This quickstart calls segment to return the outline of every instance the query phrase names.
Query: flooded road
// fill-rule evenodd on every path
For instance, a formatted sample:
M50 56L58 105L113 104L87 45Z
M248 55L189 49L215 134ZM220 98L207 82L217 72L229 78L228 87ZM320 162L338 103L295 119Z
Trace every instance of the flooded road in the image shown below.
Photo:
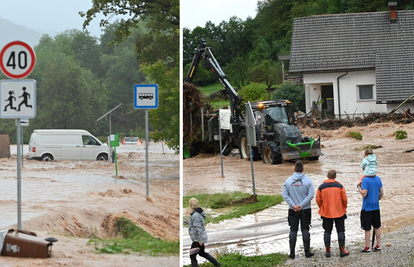
M317 161L304 161L305 167L304 173L313 180L316 194L317 187L325 180L329 169L337 169L337 180L345 186L348 197L347 218L345 222L346 232L346 242L362 242L364 233L360 228L359 215L362 204L362 198L356 191L356 184L362 173L360 165L363 158L364 150L358 149L368 144L383 146L374 150L378 163L378 175L382 179L385 195L380 202L382 221L382 228L384 232L391 231L403 225L414 223L414 211L409 204L413 202L414 182L414 153L402 153L403 151L414 148L414 124L401 126L390 123L374 124L365 127L343 128L332 131L322 131L310 129L303 133L304 137L321 135L323 156ZM289 228L287 224L288 205L283 202L278 205L256 214L207 226L209 241L207 248L208 252L219 251L238 251L245 255L260 255L277 252L288 253L289 248L288 241ZM229 156L224 158L224 177L221 178L220 157L212 155L200 155L196 157L185 160L183 164L183 181L184 195L192 195L204 193L213 193L239 190L243 192L252 193L252 184L250 162ZM281 194L284 182L293 173L294 163L285 162L281 165L266 165L259 161L255 161L254 166L255 183L257 194ZM311 246L315 248L323 248L323 231L315 197L312 201L312 213ZM189 264L189 249L191 242L185 227L183 241L184 249L183 256L185 264ZM391 134L397 130L403 130L407 132L408 138L403 140L396 140ZM363 140L356 140L345 137L348 131L361 132ZM337 238L335 229L332 234L332 247L336 247ZM299 234L297 245L297 254L302 246L301 236ZM212 212L206 209L207 214ZM188 214L188 210L183 213Z
M67 161L45 162L25 159L22 168L22 229L36 232L39 237L55 236L59 241L53 247L52 257L48 259L26 259L7 257L0 257L0 266L152 266L179 266L179 256L155 257L141 256L133 253L116 255L95 254L94 245L88 245L89 238L99 237L105 238L114 236L114 223L117 217L126 217L154 236L171 241L179 241L179 182L179 156L162 144L151 143L149 147L149 190L151 198L147 200L146 193L146 168L145 145L122 145L117 148L118 164L118 176L115 171L115 164L109 162L93 161ZM16 146L11 146L12 158L0 158L0 202L1 208L0 229L17 228L17 170ZM27 153L26 145L23 153Z

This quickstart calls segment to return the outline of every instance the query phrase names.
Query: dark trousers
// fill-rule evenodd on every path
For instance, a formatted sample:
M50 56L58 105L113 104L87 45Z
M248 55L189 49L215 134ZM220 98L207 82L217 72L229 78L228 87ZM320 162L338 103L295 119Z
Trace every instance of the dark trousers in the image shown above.
M205 252L205 247L204 243L202 246L198 243L200 242L193 242L191 246L190 255L191 261L196 260L197 254L198 254L202 257L206 258L209 254Z
M321 217L323 220L322 226L325 231L324 235L324 239L325 247L330 247L331 241L331 235L333 228L333 224L335 223L336 230L338 235L338 242L340 247L344 247L345 245L345 219L347 218L346 214L339 218L329 218Z
M333 227L334 222L335 224L335 225L337 233L344 232L345 232L345 220L344 215L343 217L337 218L328 218L322 217L323 221L322 225L325 232L329 233L331 234Z
M288 218L288 222L290 227L290 231L295 232L299 231L298 230L299 224L300 223L302 232L305 230L309 230L311 222L311 209L302 210L298 212L293 211L293 209L289 209Z
M205 247L203 243L202 247L199 243L200 242L193 242L191 246L190 253L190 255L192 267L198 267L198 263L196 258L197 254L198 254L203 257L209 261L215 266L219 266L221 265L213 256L208 253L205 252Z
M296 244L298 228L299 228L299 222L301 227L302 236L305 252L310 250L310 232L309 232L311 221L311 209L301 210L296 213L293 209L289 209L288 214L288 222L290 227L289 240L290 247L290 251L294 254Z

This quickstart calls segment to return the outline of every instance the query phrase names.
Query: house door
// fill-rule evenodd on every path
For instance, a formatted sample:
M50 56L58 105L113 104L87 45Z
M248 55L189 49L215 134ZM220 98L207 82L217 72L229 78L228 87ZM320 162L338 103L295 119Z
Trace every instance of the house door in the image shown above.
M322 105L322 112L328 113L332 113L334 112L333 105L334 101L333 100L333 85L322 85L321 88L321 99L325 100L324 101Z

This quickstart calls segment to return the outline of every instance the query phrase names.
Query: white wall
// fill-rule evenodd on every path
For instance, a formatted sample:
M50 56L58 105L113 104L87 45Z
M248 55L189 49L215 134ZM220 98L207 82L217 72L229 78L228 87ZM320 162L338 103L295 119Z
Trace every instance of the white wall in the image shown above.
M312 101L317 101L321 93L321 85L333 84L334 106L334 112L337 116L339 113L338 99L340 100L340 108L343 119L345 116L345 112L349 115L376 112L387 112L387 104L376 104L376 100L362 101L358 101L358 96L357 85L366 85L370 84L374 85L374 99L376 99L375 74L375 70L368 70L364 71L351 71L346 75L339 79L340 94L338 98L338 91L337 78L347 72L322 73L310 74L303 74L303 81L305 85L306 105L306 114L311 110Z
M411 108L411 114L414 110L414 103L405 103L395 112L398 113L402 113L408 109L409 108ZM391 112L394 108L396 108L401 104L388 104L383 106L387 106L387 112Z

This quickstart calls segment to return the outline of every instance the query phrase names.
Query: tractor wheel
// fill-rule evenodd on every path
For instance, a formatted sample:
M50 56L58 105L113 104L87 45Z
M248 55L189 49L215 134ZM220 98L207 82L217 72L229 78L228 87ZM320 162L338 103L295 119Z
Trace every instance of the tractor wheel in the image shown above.
M279 146L273 142L267 142L264 148L262 157L263 163L268 164L281 164L282 162L282 158L281 151Z
M239 146L240 158L250 160L250 153L247 138L247 134L245 129L241 131L239 135ZM260 160L261 156L259 152L257 147L252 147L253 151L253 161Z
M231 152L233 148L233 145L230 143L228 143L227 147L225 143L224 147L225 145L225 148L222 152L223 157L224 156L228 156Z
M247 139L246 130L242 130L239 135L239 151L240 157L241 159L245 159L249 157L249 149Z

